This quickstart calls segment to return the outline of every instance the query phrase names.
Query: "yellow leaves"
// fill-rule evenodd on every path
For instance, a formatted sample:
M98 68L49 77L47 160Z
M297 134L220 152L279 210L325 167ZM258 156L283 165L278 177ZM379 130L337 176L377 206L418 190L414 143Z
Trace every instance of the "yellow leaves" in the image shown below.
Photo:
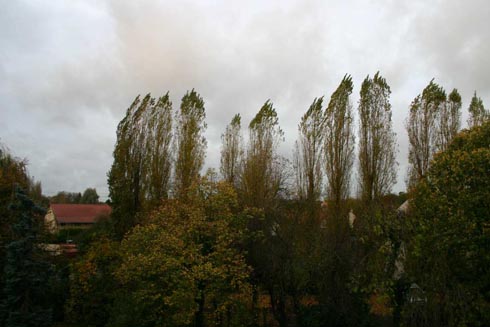
M390 302L390 298L387 294L381 293L373 293L370 297L368 301L368 302L370 306L370 312L373 314L384 317L389 316L392 314L393 309Z
M239 240L240 233L232 224L237 218L233 214L236 204L236 193L226 184L203 181L204 185L196 185L196 192L190 192L186 202L168 200L147 218L145 225L135 227L121 243L122 262L113 275L128 293L136 296L139 304L144 312L152 312L165 315L166 319L180 325L189 323L197 309L196 299L203 294L209 310L215 312L242 302L243 298L250 299L251 289L248 283L250 269L246 264L243 255L234 246Z
M81 262L81 263L77 265L78 274L77 277L78 277L78 281L77 281L84 292L88 292L90 288L90 280L96 273L96 267L94 263L92 262Z

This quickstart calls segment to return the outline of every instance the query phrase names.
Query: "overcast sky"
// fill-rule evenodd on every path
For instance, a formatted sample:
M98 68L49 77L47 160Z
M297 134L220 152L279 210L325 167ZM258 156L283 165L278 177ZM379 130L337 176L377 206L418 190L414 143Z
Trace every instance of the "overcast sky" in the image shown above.
M17 156L29 159L29 173L42 182L44 193L50 195L62 190L77 192L94 186L105 201L108 195L106 177L111 164L117 124L136 95L150 93L156 97L169 91L176 111L186 90L195 88L205 100L208 126L206 134L208 145L206 166L219 168L220 135L235 113L241 113L243 125L247 124L268 98L273 102L286 138L280 152L290 156L297 134L297 123L315 97L325 95L327 102L345 73L351 74L355 85L351 102L356 110L361 81L379 70L390 85L394 124L399 146L399 175L395 191L404 190L407 165L407 138L404 125L411 101L433 79L449 92L456 87L463 97L463 126L466 126L467 108L474 90L490 107L490 5L489 1L395 1L180 1L74 1L10 1L4 0L0 12L0 141Z

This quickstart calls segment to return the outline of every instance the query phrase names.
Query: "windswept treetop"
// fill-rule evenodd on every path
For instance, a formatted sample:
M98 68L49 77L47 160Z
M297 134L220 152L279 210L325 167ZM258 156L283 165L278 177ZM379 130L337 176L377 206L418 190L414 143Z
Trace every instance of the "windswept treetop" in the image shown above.
M322 167L322 151L324 132L324 122L323 101L323 96L315 99L305 114L302 116L300 124L298 126L299 134L299 138L295 145L294 160L296 183L296 190L297 196L301 199L306 199L310 201L315 201L319 199L322 191L323 172Z
M279 122L277 114L271 101L267 100L256 115L251 121L249 125L250 137L251 145L262 147L256 150L261 151L267 147L270 149L280 141L283 140L284 133L279 126Z
M125 118L118 124L117 139L114 151L114 162L108 174L109 190L113 208L113 216L117 233L120 237L135 224L136 213L145 208L147 209L160 200L168 197L172 159L170 148L172 139L172 106L168 92L163 96L156 99L148 94L141 100L139 95L128 109Z
M417 96L413 101L410 108L409 118L406 124L409 140L409 162L411 166L409 172L409 185L413 185L421 178L425 175L429 167L429 164L437 148L437 141L439 136L437 119L438 115L446 101L446 94L443 88L431 80L428 86L423 90L422 94Z
M177 155L175 167L175 192L178 197L183 197L186 191L195 180L199 177L199 173L204 163L206 152L207 142L204 136L207 125L205 121L206 116L205 111L204 102L201 96L193 89L185 94L182 100L179 113L176 118L177 122L176 145L177 143Z
M349 196L350 186L350 173L353 163L354 139L352 109L350 98L353 88L352 76L345 75L335 92L332 95L325 112L325 132L324 141L325 169L327 181L327 198L337 206L340 204L340 201L345 199Z
M243 172L240 184L241 193L247 205L262 208L269 206L277 197L283 182L283 173L280 168L281 161L277 153L277 148L279 144L283 139L284 133L280 127L276 111L271 101L267 100L249 125L249 142L244 163Z
M483 123L484 122L490 118L490 114L489 111L484 108L483 102L481 98L477 96L477 95L476 91L475 91L468 109L470 115L468 119L468 124L470 128L473 127L482 125Z
M391 106L389 99L391 92L390 88L386 81L378 72L372 80L368 75L362 85L360 93L359 110L360 125L359 136L359 173L361 198L365 201L371 201L377 199L390 192L392 187L396 181L396 136L392 129L391 110Z

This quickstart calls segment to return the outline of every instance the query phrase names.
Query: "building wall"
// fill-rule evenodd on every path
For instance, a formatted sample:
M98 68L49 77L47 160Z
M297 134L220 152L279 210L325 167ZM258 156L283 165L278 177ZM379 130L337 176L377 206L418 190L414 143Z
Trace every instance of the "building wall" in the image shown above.
M56 220L53 212L51 211L53 210L48 210L48 211L45 217L45 226L48 231L53 234L57 232L58 230L58 228Z
M87 229L94 225L91 223L62 223L64 224L59 224L58 227L59 230L72 229Z

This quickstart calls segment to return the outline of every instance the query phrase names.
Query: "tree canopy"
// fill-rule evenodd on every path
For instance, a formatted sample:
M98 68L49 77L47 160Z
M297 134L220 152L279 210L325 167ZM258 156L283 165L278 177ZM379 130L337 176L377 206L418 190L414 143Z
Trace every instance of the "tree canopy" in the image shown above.
M446 151L436 155L432 164L425 177L416 187L412 203L413 215L411 219L414 236L412 245L409 251L409 274L426 293L428 302L426 309L433 314L428 314L428 325L437 326L486 325L490 323L488 290L490 286L490 254L489 230L490 224L490 146L490 122L464 131L455 138Z
M152 98L149 93L142 100L138 96L128 109L124 118L118 125L117 134L117 139L113 155L114 160L108 175L109 194L113 208L113 215L116 232L121 238L136 222L137 213L144 209L148 209L163 198L167 197L169 192L172 155L170 148L172 137L172 106L168 93L158 99Z

